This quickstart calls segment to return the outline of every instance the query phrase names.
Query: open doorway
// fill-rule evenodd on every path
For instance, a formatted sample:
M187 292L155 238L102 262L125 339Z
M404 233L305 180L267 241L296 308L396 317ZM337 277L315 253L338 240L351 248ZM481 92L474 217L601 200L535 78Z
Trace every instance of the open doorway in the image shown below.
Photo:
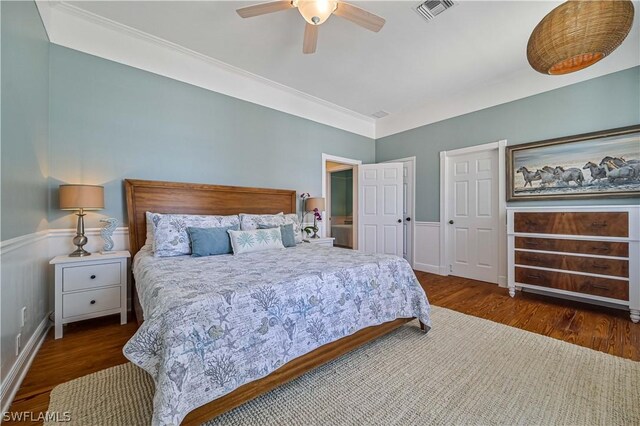
M361 161L323 154L322 162L323 168L323 196L325 200L325 215L327 219L324 224L323 235L334 238L333 244L337 247L356 249L358 240L357 235L358 189L357 181L358 177L357 168Z

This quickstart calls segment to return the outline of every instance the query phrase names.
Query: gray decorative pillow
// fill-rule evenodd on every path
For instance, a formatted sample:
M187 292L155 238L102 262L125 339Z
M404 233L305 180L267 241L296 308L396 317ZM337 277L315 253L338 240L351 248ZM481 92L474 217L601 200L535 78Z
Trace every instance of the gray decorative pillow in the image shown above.
M153 247L154 245L154 256L159 257L165 257L191 254L190 240L187 231L187 227L208 228L229 227L235 225L239 225L239 218L237 215L223 216L186 215L178 214L156 214L152 214L152 220L155 225Z
M268 214L264 215L248 214L240 213L240 230L254 230L259 228L259 224L272 225L279 225L284 224L284 215L282 212L277 214Z
M261 229L245 231L238 231L228 230L234 255L253 252L278 249L284 249L280 228L278 227L268 229Z

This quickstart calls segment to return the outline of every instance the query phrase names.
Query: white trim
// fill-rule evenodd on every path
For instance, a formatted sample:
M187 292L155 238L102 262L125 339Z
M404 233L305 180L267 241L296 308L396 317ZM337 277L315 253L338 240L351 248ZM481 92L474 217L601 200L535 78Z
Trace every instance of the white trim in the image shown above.
M49 230L43 230L37 232L20 236L6 240L0 242L0 256L28 244L31 244L43 239L48 238L49 234Z
M65 238L72 237L76 235L76 230L71 228L66 229L49 229L49 236L55 238ZM85 228L85 236L100 236L101 228ZM119 227L114 230L113 235L128 235L128 227Z
M447 151L440 151L440 238L441 256L440 271L442 275L449 275L449 243L446 230L448 205L450 197L448 192L448 175L449 167L447 159L451 157L473 153L496 150L498 151L498 269L498 275L496 281L499 286L506 288L508 284L507 275L507 226L506 183L505 165L507 140L503 139L498 141Z
M375 119L249 72L163 39L87 11L67 2L39 2L37 4L51 42L66 47L170 78L320 123L371 138L375 138Z
M410 224L410 228L412 245L411 258L409 262L412 267L415 267L415 252L416 248L415 231L415 225L416 221L415 217L416 191L416 183L417 161L416 156L411 156L393 160L387 160L382 163L398 162L402 163L407 162L412 162L413 173L412 194L411 193L412 201L412 208L410 214L411 219ZM430 272L429 270L424 272Z
M351 165L354 166L354 175L353 179L355 188L357 184L357 174L356 167L362 164L362 160L356 160L324 153L322 153L322 163L321 167L322 187L321 193L323 198L327 199L327 175L326 162L328 161ZM356 208L352 213L353 217L353 225L354 229L357 229L357 217L358 213ZM325 224L321 222L321 236L327 238ZM357 191L354 190L353 196L354 204L359 208L359 201L357 198ZM354 234L354 249L357 249L357 230ZM324 214L326 218L326 210Z
M567 256L580 257L594 258L599 259L622 260L627 260L627 257L618 257L614 256L602 255L583 253L574 253L558 251L539 250L522 248L514 248L514 251L518 252L547 254ZM592 239L588 241L593 241ZM521 236L520 234L517 236Z
M515 285L516 289L525 289L536 290L542 294L549 296L549 293L567 296L572 296L581 301L587 303L591 303L592 301L596 301L610 303L615 305L628 307L630 302L600 296L590 295L586 296L580 293L549 287L538 286L529 284L520 283L516 282Z
M1 388L2 413L7 412L19 388L43 342L44 342L48 330L51 325L49 319L51 312L48 312L35 330L15 361L5 379L2 383Z

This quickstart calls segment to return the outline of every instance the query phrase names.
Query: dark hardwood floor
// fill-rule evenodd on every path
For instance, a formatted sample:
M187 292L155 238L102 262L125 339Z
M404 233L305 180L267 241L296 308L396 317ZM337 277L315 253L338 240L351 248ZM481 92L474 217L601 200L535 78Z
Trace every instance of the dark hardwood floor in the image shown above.
M606 308L527 293L518 292L515 298L509 297L507 290L494 285L472 280L454 277L446 277L420 272L416 272L432 304L501 323L640 362L640 324L631 324L627 311ZM122 353L122 347L138 328L134 319L120 327L118 315L66 325L63 339L55 340L51 329L25 378L10 409L13 412L45 412L48 406L50 391L60 383L113 366L127 362Z

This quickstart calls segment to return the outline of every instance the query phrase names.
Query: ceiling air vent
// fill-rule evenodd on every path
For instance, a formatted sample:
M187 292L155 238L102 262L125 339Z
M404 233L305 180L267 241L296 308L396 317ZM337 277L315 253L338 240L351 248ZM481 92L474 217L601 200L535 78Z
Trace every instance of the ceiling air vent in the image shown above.
M450 0L427 0L416 7L416 11L427 20L431 20L444 11L455 5L454 2Z
M382 118L389 115L389 113L385 111L381 110L372 114L371 115L376 118Z

